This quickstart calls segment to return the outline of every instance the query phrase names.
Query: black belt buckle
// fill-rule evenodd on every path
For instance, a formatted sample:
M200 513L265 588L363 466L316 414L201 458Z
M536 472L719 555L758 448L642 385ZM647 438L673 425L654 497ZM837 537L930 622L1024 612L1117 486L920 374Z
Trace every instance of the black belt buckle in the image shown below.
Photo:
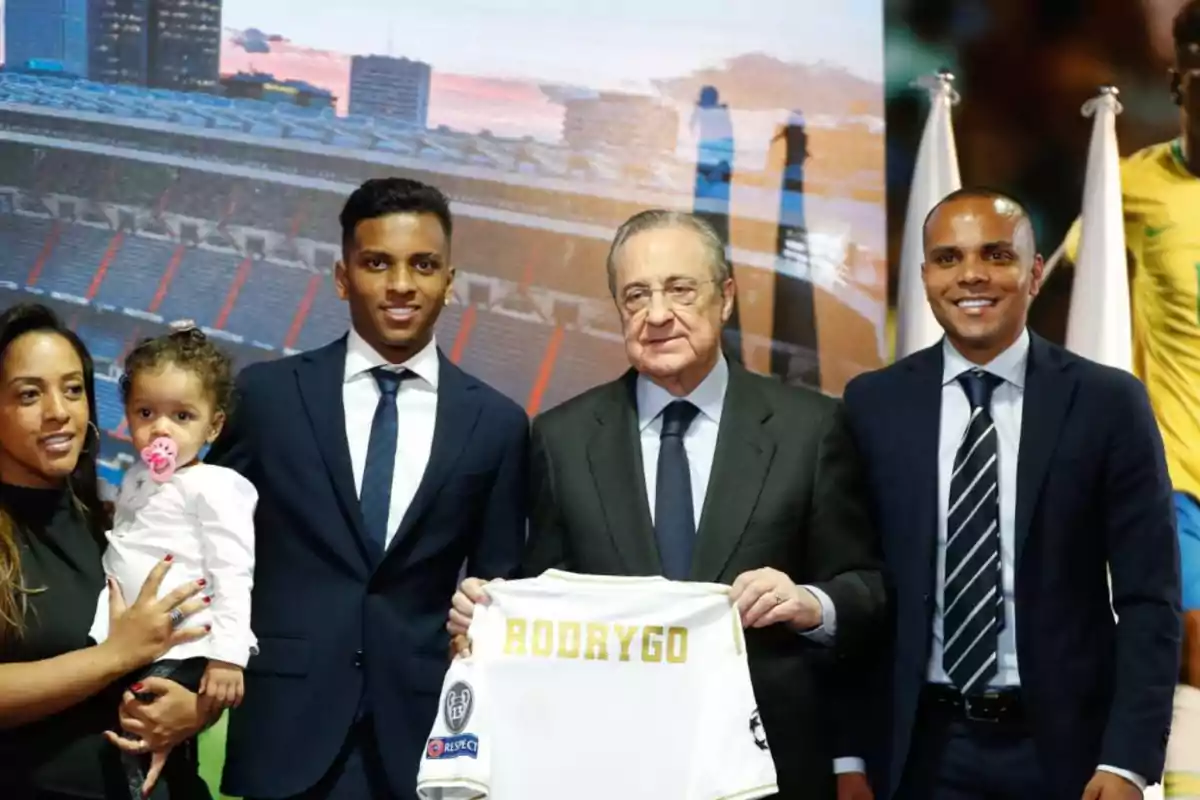
M1002 699L998 693L987 693L978 695L962 695L962 709L965 719L971 722L978 723L995 724L999 723L1004 715L999 705Z

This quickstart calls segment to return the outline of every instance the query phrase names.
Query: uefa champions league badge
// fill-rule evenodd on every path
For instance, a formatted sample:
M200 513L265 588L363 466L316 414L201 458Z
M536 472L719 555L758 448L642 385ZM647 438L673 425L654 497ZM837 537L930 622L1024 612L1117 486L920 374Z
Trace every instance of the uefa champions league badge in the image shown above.
M140 455L142 460L148 467L151 479L158 483L168 482L174 474L178 452L178 446L170 437L162 436L157 438L141 451Z
M442 710L443 721L446 727L454 735L433 737L427 741L425 758L431 760L451 759L462 757L477 758L479 746L478 738L475 734L463 733L471 717L474 703L474 690L466 681L456 681L445 692Z
M457 681L448 688L443 703L443 717L446 727L454 734L460 733L465 729L473 710L473 688L464 681Z

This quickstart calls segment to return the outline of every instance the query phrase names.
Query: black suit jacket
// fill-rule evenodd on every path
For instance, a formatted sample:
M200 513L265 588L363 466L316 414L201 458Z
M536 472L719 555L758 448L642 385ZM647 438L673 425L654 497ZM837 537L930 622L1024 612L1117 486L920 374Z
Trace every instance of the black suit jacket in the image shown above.
M1153 782L1161 776L1180 655L1180 576L1171 495L1161 439L1143 386L1130 374L1098 365L1032 335L1024 393L1018 469L1015 544L1016 633L1021 685L1039 755L1055 798L1077 800L1098 764L1134 771ZM938 453L943 367L941 343L879 371L860 376L849 384L843 396L853 433L866 465L874 516L882 535L885 559L895 586L895 652L883 679L884 699L865 690L868 684L848 685L846 724L859 735L842 742L843 755L867 755L879 797L888 797L897 787L909 749L931 644L936 564ZM1111 566L1112 607L1109 601L1108 571Z
M818 586L832 598L837 614L836 646L831 651L781 626L748 631L746 640L753 685L778 772L781 798L833 797L832 751L824 718L823 685L839 654L847 658L870 642L878 628L885 601L874 532L867 519L858 457L845 429L839 401L810 391L787 386L730 363L728 387L691 570L692 580L730 583L744 571L765 567L780 569L797 582ZM633 371L541 415L533 425L531 529L522 571L533 575L553 566L592 574L655 575L662 572L648 506L637 422Z
M430 458L419 489L383 559L371 558L353 479L342 402L345 338L321 349L245 368L239 376L236 413L208 459L242 472L257 488L255 584L252 597L252 625L261 650L247 665L245 704L231 715L223 791L238 797L284 797L312 787L332 765L360 708L371 715L394 797L414 798L418 765L435 716L441 685L448 663L448 637L443 626L463 562L473 576L510 576L518 567L525 536L528 422L524 412L510 400L440 357L436 424Z

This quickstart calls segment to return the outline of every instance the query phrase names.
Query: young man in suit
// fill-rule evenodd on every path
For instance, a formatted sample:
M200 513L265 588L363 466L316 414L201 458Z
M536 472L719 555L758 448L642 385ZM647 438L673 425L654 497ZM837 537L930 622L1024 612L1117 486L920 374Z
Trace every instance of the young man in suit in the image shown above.
M451 292L451 217L446 198L435 188L406 179L371 179L350 196L341 215L344 254L333 275L338 295L350 306L349 334L320 349L248 367L238 377L238 406L225 434L214 445L208 460L239 470L258 488L256 572L251 621L262 651L248 663L244 705L231 715L223 790L238 797L346 800L414 797L420 755L435 714L449 644L442 626L460 569L499 578L516 570L524 541L528 421L518 405L454 366L437 347L433 327Z
M882 625L885 602L874 531L867 517L858 461L837 400L745 371L722 355L719 335L733 308L735 287L722 242L710 226L692 214L649 210L630 219L617 232L608 261L609 285L621 317L631 369L623 377L589 391L540 416L533 426L531 535L521 572L532 576L552 567L593 574L646 575L730 584L745 626L751 677L778 774L779 798L833 798L832 751L825 728L823 695L833 666L872 646ZM486 600L481 580L467 579L454 599L450 631L465 634L475 602Z
M949 195L929 214L925 229L923 276L931 308L946 334L943 341L884 369L856 378L844 397L855 440L864 455L873 507L895 591L896 625L894 651L880 695L848 680L841 725L859 731L861 750L840 755L865 758L879 797L909 800L1133 800L1161 776L1180 655L1180 576L1172 497L1162 443L1143 385L1128 373L1098 365L1046 342L1026 329L1027 308L1039 289L1043 269L1028 216L1013 199L987 190L965 189ZM842 800L871 796L854 758L840 760Z

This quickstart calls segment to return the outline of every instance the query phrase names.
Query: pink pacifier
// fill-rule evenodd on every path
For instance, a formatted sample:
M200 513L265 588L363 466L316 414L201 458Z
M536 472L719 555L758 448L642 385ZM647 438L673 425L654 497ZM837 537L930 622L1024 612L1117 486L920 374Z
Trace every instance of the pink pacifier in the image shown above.
M176 462L178 451L178 446L170 437L160 436L143 449L140 454L142 460L149 469L152 480L160 483L164 483L170 480L176 468Z

